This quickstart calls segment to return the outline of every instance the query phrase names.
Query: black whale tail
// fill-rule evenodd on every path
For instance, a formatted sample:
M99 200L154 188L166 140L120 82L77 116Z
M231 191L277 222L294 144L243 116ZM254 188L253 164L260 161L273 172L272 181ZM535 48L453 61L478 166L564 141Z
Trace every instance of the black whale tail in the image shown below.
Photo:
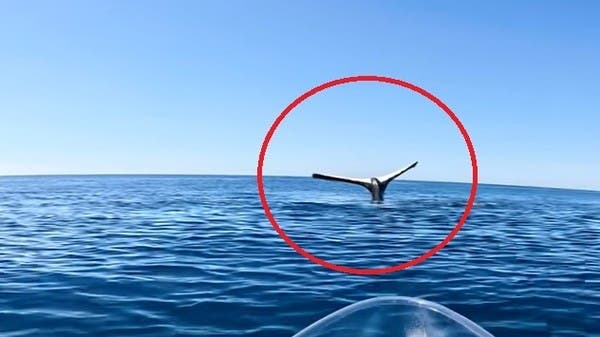
M383 202L383 198L385 190L390 182L407 171L415 167L419 162L415 162L410 165L401 169L382 176L369 179L367 178L354 178L339 176L314 173L312 176L313 178L334 181L356 184L364 187L368 189L372 196L372 202L378 203Z

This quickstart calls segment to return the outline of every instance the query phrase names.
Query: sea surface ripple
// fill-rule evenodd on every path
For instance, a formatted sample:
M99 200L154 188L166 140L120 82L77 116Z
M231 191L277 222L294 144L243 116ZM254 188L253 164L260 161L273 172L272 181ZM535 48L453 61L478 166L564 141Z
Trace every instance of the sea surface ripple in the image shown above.
M346 305L371 297L395 295L420 297L443 304L477 323L498 337L511 336L600 336L600 192L482 185L469 219L451 243L424 263L400 272L376 277L355 276L332 271L301 257L279 237L265 216L256 192L256 177L214 176L42 176L38 177L0 177L0 336L289 336L318 319ZM370 204L368 191L358 187L303 178L267 177L264 182L271 210L286 234L307 251L329 262L359 268L374 268L394 265L417 257L438 244L451 231L464 210L470 186L465 184L395 181L389 186L384 205Z

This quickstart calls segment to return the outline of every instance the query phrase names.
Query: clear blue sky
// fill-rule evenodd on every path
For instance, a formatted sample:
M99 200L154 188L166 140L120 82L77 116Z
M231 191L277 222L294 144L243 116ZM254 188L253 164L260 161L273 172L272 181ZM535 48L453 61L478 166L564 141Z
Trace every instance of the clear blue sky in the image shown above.
M600 42L599 3L594 1L377 1L11 1L0 2L0 174L142 173L255 174L257 154L265 131L282 109L301 93L322 82L349 75L374 74L395 77L423 86L450 106L469 130L478 154L481 182L509 184L600 189ZM419 159L420 165L406 179L469 181L470 168L464 143L446 115L423 98L396 87L371 84L358 84L335 88L302 104L282 125L272 142L265 166L265 174L307 175L315 171L362 176L384 173Z

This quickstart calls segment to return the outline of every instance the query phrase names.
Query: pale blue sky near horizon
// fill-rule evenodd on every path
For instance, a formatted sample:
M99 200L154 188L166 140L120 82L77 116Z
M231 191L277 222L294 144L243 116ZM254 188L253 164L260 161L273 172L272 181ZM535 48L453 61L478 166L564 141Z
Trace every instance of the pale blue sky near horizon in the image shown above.
M291 101L314 86L339 77L365 74L394 77L419 85L445 102L460 118L470 134L478 155L480 182L600 190L600 20L600 3L592 1L501 1L494 2L402 1L253 1L5 1L0 4L0 175L39 174L153 173L176 174L255 174L261 140L274 119ZM359 176L382 174L419 159L419 166L406 175L406 180L470 181L470 168L464 142L448 117L424 98L397 87L368 83L336 87L304 102L284 121L270 144L264 174L309 175L314 171Z

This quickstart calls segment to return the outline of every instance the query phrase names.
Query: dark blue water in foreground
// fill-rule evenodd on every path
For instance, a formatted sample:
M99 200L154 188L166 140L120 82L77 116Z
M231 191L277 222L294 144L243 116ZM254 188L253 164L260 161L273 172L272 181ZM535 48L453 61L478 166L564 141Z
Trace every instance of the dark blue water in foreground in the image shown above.
M477 202L464 228L446 248L419 266L386 276L370 277L341 274L311 263L287 246L268 223L258 200L254 177L152 176L85 176L77 177L0 177L0 336L289 336L325 315L348 304L374 296L395 295L422 297L443 304L476 322L497 336L588 336L600 334L600 192L492 186L480 186ZM451 230L462 213L467 197L469 185L396 181L389 186L385 205L370 205L368 193L359 187L302 178L268 178L265 182L273 213L288 235L311 253L334 262L357 268L382 267L410 260L436 245Z

